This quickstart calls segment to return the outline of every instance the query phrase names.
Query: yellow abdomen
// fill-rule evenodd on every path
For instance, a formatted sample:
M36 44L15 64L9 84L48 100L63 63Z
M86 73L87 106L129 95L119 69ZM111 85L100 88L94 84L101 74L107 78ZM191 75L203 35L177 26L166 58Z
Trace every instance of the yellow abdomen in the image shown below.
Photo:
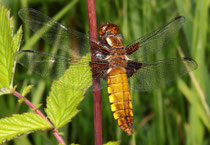
M114 68L108 73L108 77L107 81L108 85L109 101L111 106L111 110L113 113L114 118L117 122L120 128L125 132L130 135L132 133L133 123L133 112L132 108L131 97L129 92L129 88L128 81L125 69L123 68Z

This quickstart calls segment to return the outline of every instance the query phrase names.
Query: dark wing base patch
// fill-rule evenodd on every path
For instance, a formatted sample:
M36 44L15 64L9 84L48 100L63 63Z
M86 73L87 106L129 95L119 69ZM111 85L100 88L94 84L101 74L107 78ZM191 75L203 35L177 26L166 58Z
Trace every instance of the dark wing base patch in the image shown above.
M141 68L142 67L142 63L132 61L128 61L126 68L127 77L129 78L130 77L134 75L132 74L135 74L137 70Z
M96 78L101 77L105 79L106 79L107 75L107 71L109 68L110 67L108 62L106 61L91 61L93 62L89 62L90 67L92 68L93 76L94 77Z

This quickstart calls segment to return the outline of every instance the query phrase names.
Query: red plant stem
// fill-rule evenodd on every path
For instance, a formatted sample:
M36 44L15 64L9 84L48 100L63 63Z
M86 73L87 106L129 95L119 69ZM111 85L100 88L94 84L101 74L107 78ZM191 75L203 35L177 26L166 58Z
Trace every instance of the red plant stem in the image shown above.
M20 99L24 99L24 101L29 107L35 111L35 113L36 113L40 116L47 121L52 128L54 136L57 138L58 142L64 144L62 145L66 145L66 144L59 134L57 130L56 128L55 130L55 128L47 118L48 117L44 116L44 114L33 105L29 100L25 98L19 93L15 91L12 91L12 94Z
M100 83L100 79L98 78L94 78L94 75L93 77L93 82L92 80L93 86L93 101L94 107L93 105L94 117L94 129L95 141L95 145L101 145L103 144L102 137L102 119L101 104L101 100ZM96 39L97 37L97 27L96 18L95 5L95 1L93 0L87 0L87 6L88 16L89 28L89 32L90 38ZM95 52L95 50L91 49L91 57L92 61L96 61L98 59L93 55Z

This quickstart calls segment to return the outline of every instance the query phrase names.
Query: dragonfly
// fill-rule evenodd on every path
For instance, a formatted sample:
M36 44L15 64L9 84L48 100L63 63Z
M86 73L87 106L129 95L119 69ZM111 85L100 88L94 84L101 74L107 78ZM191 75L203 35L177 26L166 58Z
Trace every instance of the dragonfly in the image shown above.
M110 104L114 119L115 119L118 125L123 131L129 135L131 135L133 131L133 109L131 99L130 90L136 90L141 92L148 91L158 88L198 68L198 66L195 60L186 57L169 59L154 61L147 61L147 58L158 52L167 45L169 41L173 39L176 34L184 24L185 20L183 16L179 16L171 20L166 24L160 27L156 30L135 40L126 46L123 43L123 38L121 34L119 34L119 28L117 25L107 22L101 24L98 29L99 35L98 39L94 39L73 29L64 26L51 18L36 10L30 8L20 9L19 14L20 18L27 24L32 31L42 33L42 38L50 44L63 51L65 55L59 55L55 53L49 53L32 50L21 50L16 55L17 62L29 68L33 65L37 66L34 71L38 73L44 77L49 75L49 69L55 74L54 70L62 72L68 67L73 67L76 62L82 64L72 69L79 69L79 67L88 66L88 71L93 72L93 78L100 78L107 82L108 94ZM96 50L94 54L91 54L98 60L90 60L92 59L84 56L92 49ZM51 69L57 64L64 64L66 67L59 67L55 69ZM92 77L92 74L88 73L82 77L84 79ZM69 86L72 89L78 89L83 83L82 81L78 87ZM135 85L131 86L129 84L130 80L135 82ZM64 82L59 81L61 85L65 86ZM38 68L43 68L44 65L47 71Z

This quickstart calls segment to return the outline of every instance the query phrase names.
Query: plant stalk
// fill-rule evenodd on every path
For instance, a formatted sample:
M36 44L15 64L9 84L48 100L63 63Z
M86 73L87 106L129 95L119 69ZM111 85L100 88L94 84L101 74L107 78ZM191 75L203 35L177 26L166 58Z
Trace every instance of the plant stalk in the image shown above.
M92 80L93 86L93 101L94 107L93 105L94 117L94 131L95 141L95 145L101 145L103 144L102 137L102 117L101 104L101 100L100 83L100 79L98 78L94 78L94 75L93 77L93 82ZM89 30L89 34L91 39L96 39L97 37L97 27L96 18L95 5L95 1L93 0L87 0L87 8L88 14ZM91 57L92 61L96 61L98 59L93 55L95 52L95 50L91 49Z
M62 138L59 134L58 131L51 123L47 118L48 117L44 116L44 114L39 110L37 110L39 109L35 107L29 100L24 97L19 93L15 91L10 92L15 96L19 98L20 99L24 99L24 101L30 108L34 110L36 114L37 114L47 121L52 128L53 133L56 138L57 138L58 142L64 145L66 145L66 144Z

